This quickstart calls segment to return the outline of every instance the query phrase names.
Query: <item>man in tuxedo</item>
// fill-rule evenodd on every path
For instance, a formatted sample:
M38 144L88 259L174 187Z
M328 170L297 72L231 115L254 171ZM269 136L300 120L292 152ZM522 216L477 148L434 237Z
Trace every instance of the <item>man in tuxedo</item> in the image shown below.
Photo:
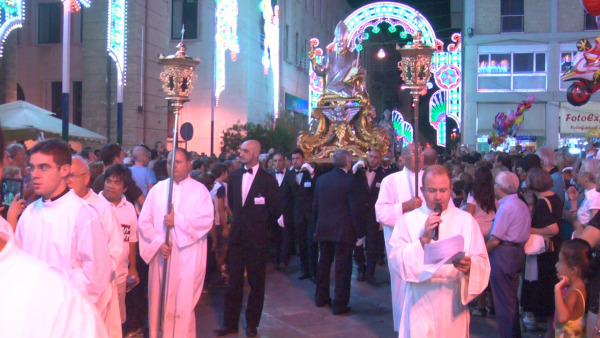
M273 230L275 250L275 266L276 270L285 272L289 261L290 253L290 245L293 245L293 237L289 237L289 231L295 229L292 225L292 215L288 212L284 212L284 214L279 217L275 225ZM283 200L283 183L285 175L287 171L285 159L282 153L275 153L273 156L273 161L274 169L273 173L279 185Z
M358 267L358 281L366 281L373 286L377 284L374 274L377 260L384 249L383 242L378 239L384 236L375 215L375 206L379 193L381 181L387 175L380 166L382 156L380 150L371 150L368 154L366 166L363 160L358 161L353 167L354 175L360 188L364 193L364 206L363 220L366 233L366 240L367 258L365 263L365 257L363 243L358 243L354 251L355 260Z
M263 308L265 287L265 281L269 226L275 222L281 214L280 195L278 184L275 178L260 167L258 159L261 150L259 141L249 140L242 143L240 158L243 166L230 173L227 196L229 204L233 214L229 238L229 260L228 264L229 280L229 288L225 296L224 319L223 327L214 331L217 336L223 336L237 333L243 297L244 283L244 270L246 270L250 289L246 309L246 335L251 338L256 336Z
M315 240L319 242L320 248L320 254L315 297L315 304L319 307L331 304L334 315L340 315L350 311L349 303L352 266L352 253L358 238L364 238L364 229L360 220L360 208L362 204L360 190L354 176L348 173L351 168L351 154L346 150L337 150L333 156L333 163L334 169L320 176L316 183L313 206L315 212L316 224ZM330 297L330 270L334 259L336 263L335 270L335 289L333 303Z

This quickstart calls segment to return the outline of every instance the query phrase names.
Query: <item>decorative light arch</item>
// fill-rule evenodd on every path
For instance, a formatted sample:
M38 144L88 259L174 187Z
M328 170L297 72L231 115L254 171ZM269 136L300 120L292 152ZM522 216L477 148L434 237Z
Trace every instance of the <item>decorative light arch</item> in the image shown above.
M409 122L405 121L401 113L395 108L392 112L392 124L394 128L397 140L402 140L403 143L402 148L406 147L409 144L413 142L413 127Z
M3 45L5 41L8 36L13 30L17 28L21 28L25 17L25 5L23 0L0 0L0 58L3 54Z
M114 61L116 65L120 84L124 85L125 83L126 76L127 36L126 28L127 14L127 7L126 0L108 0L108 7L107 48L108 54Z
M63 0L63 3L70 3L71 11L72 13L80 11L82 6L86 8L89 8L91 4L91 1L89 0ZM0 0L0 2L2 1L4 0Z
M444 44L436 38L435 32L430 24L422 14L413 8L403 4L394 2L378 2L363 6L350 14L344 21L350 32L350 48L356 48L356 40L364 34L366 29L370 27L377 27L380 23L385 22L394 27L399 25L403 27L406 32L414 36L417 32L421 32L424 44L430 46L440 48Z
M225 88L225 52L229 49L231 60L235 62L240 51L237 32L238 0L216 0L215 19L216 17L216 31L215 40L216 44L215 57L215 104L217 106L220 94Z
M263 48L264 50L262 59L264 74L268 75L270 67L273 71L273 99L274 109L273 114L274 118L277 118L279 113L279 79L280 76L279 61L279 7L277 4L272 6L272 0L261 0L260 5L260 10L263 14L264 24L264 31L265 35L263 43Z

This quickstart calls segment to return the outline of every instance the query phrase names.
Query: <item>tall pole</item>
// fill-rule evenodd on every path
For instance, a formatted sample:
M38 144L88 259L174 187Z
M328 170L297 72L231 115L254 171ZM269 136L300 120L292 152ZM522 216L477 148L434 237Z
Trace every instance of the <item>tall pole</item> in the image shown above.
M418 197L419 193L419 189L418 188L419 184L418 180L419 166L419 101L420 95L413 92L413 103L412 103L414 115L414 139L413 143L415 148L414 162L415 170L415 197Z
M123 75L121 70L117 69L117 142L119 145L123 145L123 88L124 84L123 83Z
M62 99L61 103L62 125L62 137L63 141L68 142L69 128L69 112L70 80L70 44L71 26L70 22L71 14L71 1L63 1L63 45L62 76Z

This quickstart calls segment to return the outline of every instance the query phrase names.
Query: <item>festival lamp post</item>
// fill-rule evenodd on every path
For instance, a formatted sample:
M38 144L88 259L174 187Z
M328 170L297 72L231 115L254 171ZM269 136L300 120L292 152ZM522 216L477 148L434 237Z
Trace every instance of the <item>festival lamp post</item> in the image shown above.
M414 127L415 161L414 159L415 169L415 196L418 196L419 148L419 104L420 96L426 94L427 90L426 86L431 76L430 66L432 55L435 49L434 47L422 44L422 37L421 32L417 32L414 37L413 43L397 49L401 54L401 59L398 63L398 67L401 72L401 77L404 82L401 88L403 90L410 90L410 93L413 97L413 105L414 118L413 123Z
M168 105L174 115L173 141L169 184L167 204L167 215L171 212L172 203L173 183L175 153L178 143L179 119L179 115L184 103L189 101L189 95L193 89L193 84L198 76L195 73L195 68L200 61L200 58L194 59L185 55L186 48L183 42L183 31L182 34L182 40L177 46L177 52L173 55L165 56L161 54L158 58L165 68L160 76ZM168 282L168 259L164 259L163 274L161 289L161 295L159 311L159 331L162 332L164 316L164 309L166 301L166 286ZM165 244L169 246L170 229L166 228Z

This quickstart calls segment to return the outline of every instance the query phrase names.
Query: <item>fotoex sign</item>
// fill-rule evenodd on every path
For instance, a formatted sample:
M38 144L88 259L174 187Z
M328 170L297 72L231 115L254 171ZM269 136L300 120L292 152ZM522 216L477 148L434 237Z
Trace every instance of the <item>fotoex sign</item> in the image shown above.
M560 102L560 134L585 134L587 130L594 129L600 129L600 103L596 102L589 102L588 104L578 107L573 106L565 102Z

